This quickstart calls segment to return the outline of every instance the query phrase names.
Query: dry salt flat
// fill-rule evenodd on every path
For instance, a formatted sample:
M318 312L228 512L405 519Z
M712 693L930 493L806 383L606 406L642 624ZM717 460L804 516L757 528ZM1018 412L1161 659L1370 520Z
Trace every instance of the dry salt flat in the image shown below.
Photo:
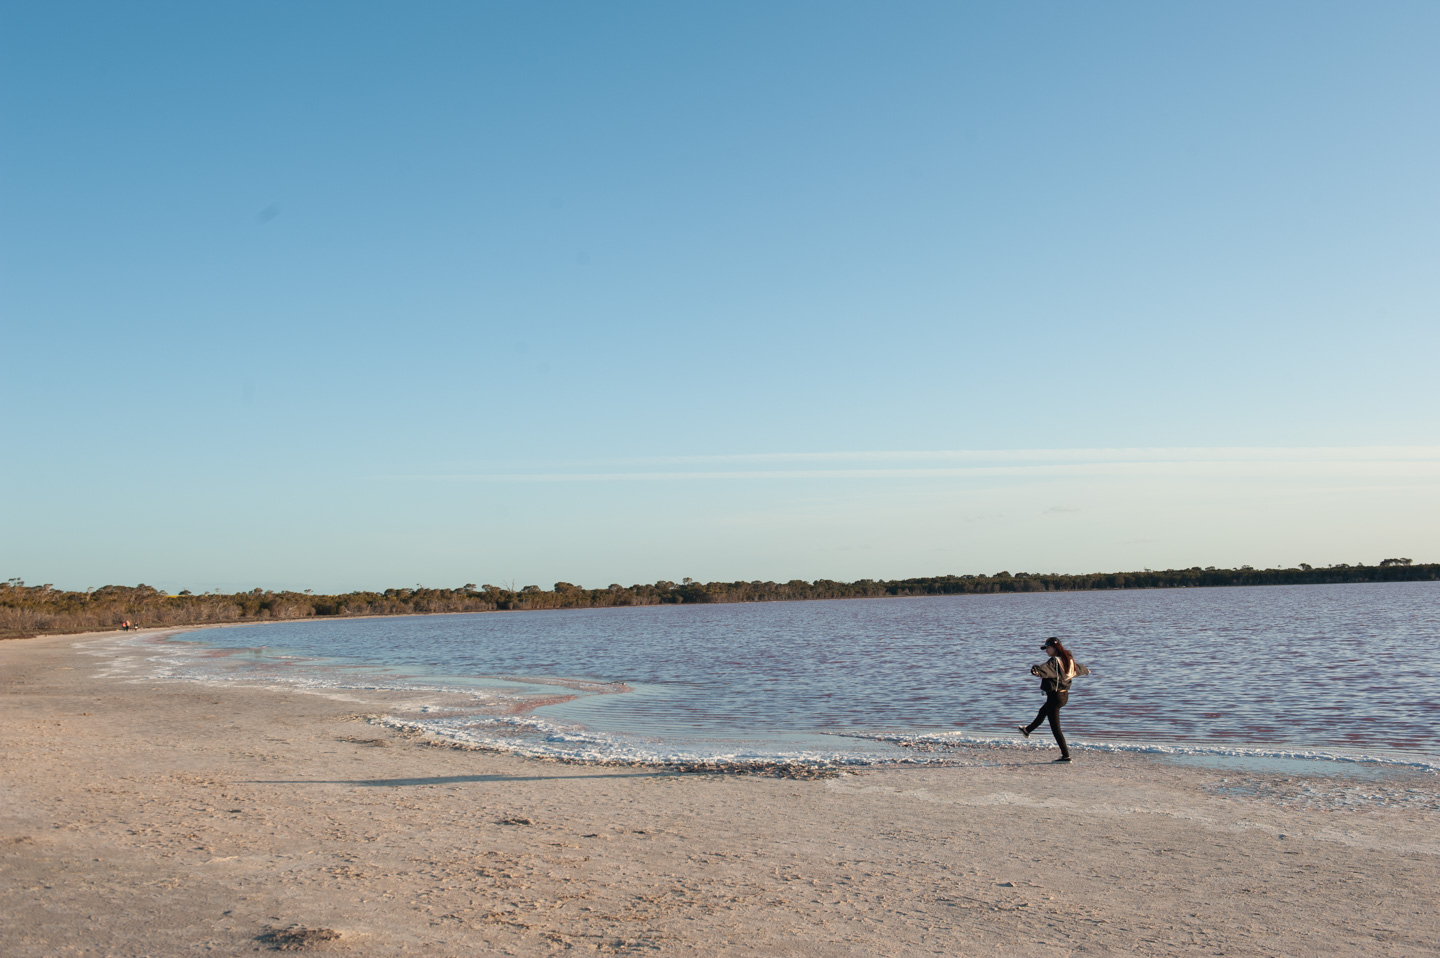
M459 747L377 719L396 707L382 692L304 693L116 676L81 636L0 643L0 938L5 956L245 954L278 950L361 955L695 954L700 955L1440 955L1440 781L1430 770L1310 763L1281 767L1198 765L1146 754L1078 752L1075 765L1054 767L1040 749L981 746L956 750L956 766L734 774L546 761Z

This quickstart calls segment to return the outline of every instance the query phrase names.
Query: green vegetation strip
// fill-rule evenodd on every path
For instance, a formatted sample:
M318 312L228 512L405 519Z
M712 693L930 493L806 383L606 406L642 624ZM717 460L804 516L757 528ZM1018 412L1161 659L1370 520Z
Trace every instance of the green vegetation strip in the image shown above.
M401 588L330 595L257 589L233 594L166 594L144 584L131 587L110 585L84 592L57 590L51 585L27 586L18 578L0 584L0 638L114 629L126 622L145 627L167 627L344 616L399 615L574 608L1032 592L1420 581L1440 580L1440 564L1415 564L1409 559L1387 559L1374 566L1341 564L1324 567L1218 569L1214 567L1071 575L998 572L993 575L951 575L894 580L751 582L660 581L653 584L588 589L558 581L550 591L531 584L518 589L470 583L457 588Z

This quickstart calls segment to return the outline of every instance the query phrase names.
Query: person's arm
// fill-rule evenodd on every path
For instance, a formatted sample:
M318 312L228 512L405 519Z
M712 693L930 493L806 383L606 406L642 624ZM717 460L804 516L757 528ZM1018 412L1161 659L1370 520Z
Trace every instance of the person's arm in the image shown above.
M1061 676L1063 671L1056 657L1052 657L1044 663L1039 664L1032 667L1031 674L1045 679L1058 680Z

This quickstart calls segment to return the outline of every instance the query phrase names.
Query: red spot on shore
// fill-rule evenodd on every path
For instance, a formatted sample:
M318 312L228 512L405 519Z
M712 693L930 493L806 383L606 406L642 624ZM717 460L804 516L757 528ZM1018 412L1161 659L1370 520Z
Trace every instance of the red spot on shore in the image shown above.
M541 707L572 701L579 696L573 695L556 695L522 700L506 710L503 714L512 715L525 714Z

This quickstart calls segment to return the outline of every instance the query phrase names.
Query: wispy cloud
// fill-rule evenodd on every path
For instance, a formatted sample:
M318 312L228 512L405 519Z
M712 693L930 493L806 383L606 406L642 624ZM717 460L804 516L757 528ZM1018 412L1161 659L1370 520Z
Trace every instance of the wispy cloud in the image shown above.
M371 478L402 481L483 482L633 482L835 480L923 480L1001 477L1168 476L1267 476L1302 475L1311 478L1337 477L1440 478L1440 446L1375 446L1371 447L1207 447L813 452L740 454L646 458L554 464L540 472L501 468L480 472L445 472L376 476ZM696 468L645 469L640 466L691 466ZM631 467L597 471L601 464ZM697 468L725 464L752 468Z
M612 464L695 464L795 462L1076 462L1099 461L1193 461L1425 459L1440 459L1440 446L1408 446L1274 447L1113 447L1009 449L801 451L678 456L662 456L590 461L593 465Z

